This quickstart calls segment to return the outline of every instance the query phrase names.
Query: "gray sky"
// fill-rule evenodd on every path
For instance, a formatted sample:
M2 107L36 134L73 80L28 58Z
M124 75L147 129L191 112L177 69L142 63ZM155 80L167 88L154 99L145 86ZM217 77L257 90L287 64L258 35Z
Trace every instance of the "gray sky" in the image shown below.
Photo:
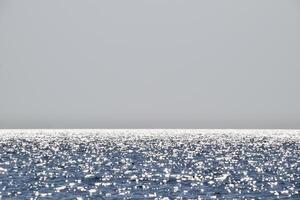
M0 5L0 128L300 128L300 1L280 0L219 1L179 0L120 1L56 0L42 1L38 0L1 0Z

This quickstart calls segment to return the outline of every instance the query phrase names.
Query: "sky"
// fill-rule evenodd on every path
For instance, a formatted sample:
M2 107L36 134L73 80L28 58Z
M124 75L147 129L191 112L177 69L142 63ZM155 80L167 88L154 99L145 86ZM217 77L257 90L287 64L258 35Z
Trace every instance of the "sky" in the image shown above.
M12 0L1 0L0 5L0 128L296 128L300 127L300 2L291 0L249 0L245 1L235 0L220 1L210 0L205 1L193 0L127 0L100 1L94 0L51 0L47 1L33 0L22 1Z

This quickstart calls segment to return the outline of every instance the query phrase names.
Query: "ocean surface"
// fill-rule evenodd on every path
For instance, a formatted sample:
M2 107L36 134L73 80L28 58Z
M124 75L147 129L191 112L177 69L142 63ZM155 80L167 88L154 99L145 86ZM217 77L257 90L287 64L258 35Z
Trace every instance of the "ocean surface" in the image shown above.
M171 129L127 130L0 130L0 198L5 199L264 199L300 199L300 130L197 130L185 129L175 130Z

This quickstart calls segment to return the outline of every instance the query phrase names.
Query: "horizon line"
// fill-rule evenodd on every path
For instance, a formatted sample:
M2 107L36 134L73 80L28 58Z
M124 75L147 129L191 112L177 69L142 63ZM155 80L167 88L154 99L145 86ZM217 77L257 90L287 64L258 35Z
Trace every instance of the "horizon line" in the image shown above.
M300 128L0 128L0 132L2 130L299 130L300 132Z

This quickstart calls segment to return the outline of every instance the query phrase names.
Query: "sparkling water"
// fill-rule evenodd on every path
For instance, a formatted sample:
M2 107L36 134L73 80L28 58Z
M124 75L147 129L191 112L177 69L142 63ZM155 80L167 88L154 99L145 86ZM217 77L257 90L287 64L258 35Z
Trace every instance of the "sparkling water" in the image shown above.
M300 131L296 130L198 130L186 129L175 130L171 129L127 130L0 130L0 198L6 199L167 199L300 199Z

